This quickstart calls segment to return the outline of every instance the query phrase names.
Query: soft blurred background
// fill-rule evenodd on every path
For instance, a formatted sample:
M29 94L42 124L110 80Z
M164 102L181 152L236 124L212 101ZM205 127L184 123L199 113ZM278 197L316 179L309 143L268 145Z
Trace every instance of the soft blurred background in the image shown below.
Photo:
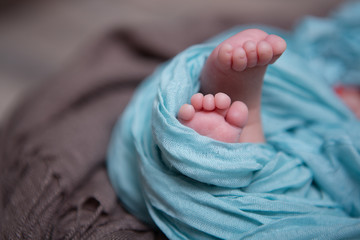
M184 0L180 1L170 0L63 0L59 1L49 0L45 1L37 0L28 1L0 0L0 123L9 114L23 94L28 90L51 78L69 65L74 58L90 44L108 31L117 28L142 25L173 24L179 19L188 16L189 28L195 21L206 21L206 19L199 19L196 15L200 12L210 15L216 12L223 12L225 17L229 19L236 16L244 20L238 24L249 23L256 23L274 25L284 28L289 29L300 19L305 15L324 16L343 1L337 0L304 0L300 1L290 0Z

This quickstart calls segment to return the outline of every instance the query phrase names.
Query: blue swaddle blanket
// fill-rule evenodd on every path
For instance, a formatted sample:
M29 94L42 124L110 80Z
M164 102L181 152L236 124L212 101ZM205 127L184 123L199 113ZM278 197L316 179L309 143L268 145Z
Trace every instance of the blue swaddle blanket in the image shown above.
M203 44L189 48L162 66L140 86L114 130L109 149L108 168L110 179L119 197L127 209L139 218L158 227L171 239L360 239L360 123L352 113L333 92L332 85L342 82L360 85L360 2L349 3L326 19L305 18L292 33L285 33L272 28L257 26L267 32L278 34L287 41L288 47L283 56L274 64L268 67L264 82L262 101L262 117L266 140L264 144L237 143L231 144L219 142L203 136L184 126L175 117L181 105L189 102L190 97L199 90L199 76L206 59L214 48L222 41L246 27L241 27L233 29Z

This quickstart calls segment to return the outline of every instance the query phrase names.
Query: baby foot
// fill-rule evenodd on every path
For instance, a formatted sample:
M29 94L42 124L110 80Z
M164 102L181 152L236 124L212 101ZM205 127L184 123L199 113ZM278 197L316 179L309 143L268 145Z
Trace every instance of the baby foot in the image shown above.
M263 31L258 29L247 29L231 37L220 44L215 48L207 60L201 75L201 90L206 93L212 93L223 92L229 95L231 99L243 101L248 106L250 111L254 107L258 107L261 94L262 82L267 65L273 63L279 58L286 48L286 43L281 37L274 35L270 35Z
M241 101L245 103L249 111L248 122L243 131L240 142L263 142L264 138L261 121L261 98L263 79L268 64L274 63L286 49L286 43L281 37L274 35L270 35L263 31L258 29L248 29L237 34L224 41L215 48L207 60L200 77L201 83L201 92L213 94L219 92L223 92L230 96L231 99Z
M215 55L215 63L221 71L229 71L229 73L241 72L251 68L265 66L275 62L286 49L286 42L278 36L274 35L269 35L264 31L257 29L249 29L239 33L223 42L216 48L212 54Z
M239 142L241 132L247 121L248 115L248 110L245 104L239 101L236 101L231 104L231 100L229 96L223 93L217 93L215 96L210 94L204 96L200 93L194 94L191 99L191 104L184 104L180 109L178 113L178 118L181 123L193 129L200 134L214 139L219 141L232 143Z

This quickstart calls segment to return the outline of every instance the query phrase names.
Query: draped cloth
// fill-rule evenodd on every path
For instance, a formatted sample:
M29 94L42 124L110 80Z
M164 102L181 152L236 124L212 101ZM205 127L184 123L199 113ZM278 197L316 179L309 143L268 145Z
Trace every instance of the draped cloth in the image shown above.
M352 113L333 92L332 85L339 83L360 84L359 64L360 60L360 2L350 2L326 19L306 18L290 33L263 26L254 26L267 32L280 35L287 41L288 49L276 63L268 67L264 81L262 100L262 117L266 143L261 144L239 143L223 143L200 135L177 120L176 115L181 105L189 102L191 96L199 90L199 75L208 56L217 45L230 36L250 26L237 27L202 44L190 47L159 68L140 86L114 129L108 152L108 171L112 184L125 207L138 218L161 229L169 239L267 239L360 239L360 123Z

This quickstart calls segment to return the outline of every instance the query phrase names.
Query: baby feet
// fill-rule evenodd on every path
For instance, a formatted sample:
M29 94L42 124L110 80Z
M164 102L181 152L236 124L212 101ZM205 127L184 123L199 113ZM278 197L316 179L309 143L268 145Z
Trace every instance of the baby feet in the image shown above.
M240 142L265 142L261 121L261 99L263 80L266 69L268 65L274 63L286 49L286 43L281 37L274 35L270 35L263 31L258 29L247 29L227 39L215 48L208 58L202 71L200 79L201 87L201 91L205 94L215 94L219 92L226 93L232 100L244 102L248 108L248 122L241 135Z
M194 94L191 99L191 104L184 104L180 109L178 113L178 118L181 123L193 129L200 134L214 139L219 141L232 143L239 142L241 132L247 121L248 115L248 110L245 104L239 101L236 101L231 104L231 100L229 96L223 93L217 93L215 96L210 94L204 96L200 93Z

